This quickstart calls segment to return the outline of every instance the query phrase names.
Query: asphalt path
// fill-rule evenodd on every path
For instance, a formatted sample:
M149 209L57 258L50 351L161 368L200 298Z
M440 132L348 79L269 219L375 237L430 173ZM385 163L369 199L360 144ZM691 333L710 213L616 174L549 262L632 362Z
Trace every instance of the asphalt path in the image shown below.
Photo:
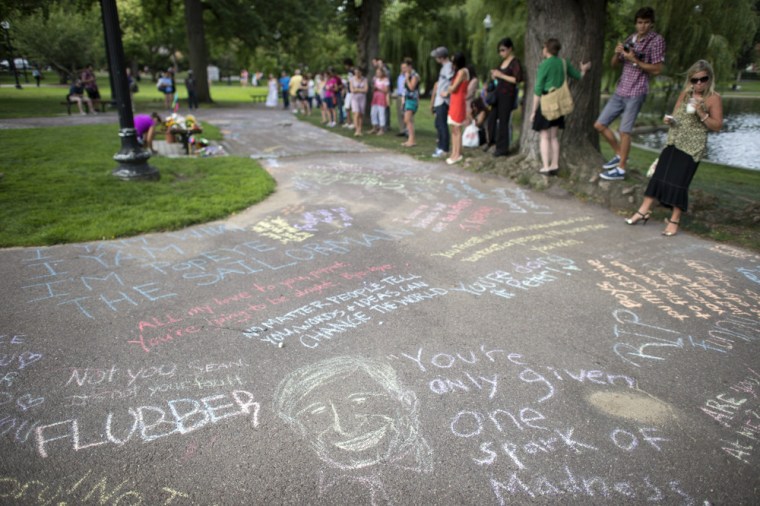
M222 127L227 152L259 159L278 181L277 191L267 200L228 219L179 231L117 240L41 248L13 248L0 251L3 310L0 319L0 504L757 504L760 484L760 254L686 235L664 238L659 223L630 227L611 212L553 192L534 192L503 179L376 149L296 121L289 113L260 108L202 113L203 119ZM115 122L108 116L68 120Z

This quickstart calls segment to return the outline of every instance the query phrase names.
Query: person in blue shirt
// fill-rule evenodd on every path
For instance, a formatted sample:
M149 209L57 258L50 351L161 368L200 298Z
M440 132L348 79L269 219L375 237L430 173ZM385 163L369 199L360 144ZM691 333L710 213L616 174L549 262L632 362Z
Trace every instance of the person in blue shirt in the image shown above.
M279 80L281 90L284 104L284 109L288 109L290 104L289 97L289 93L290 77L287 72L288 71L283 70L281 74L281 78Z
M404 121L404 112L403 99L405 95L405 90L404 86L406 78L403 72L399 72L397 79L397 82L395 90L396 92L395 97L397 102L396 106L399 126L399 132L397 135L400 137L406 137L408 134Z

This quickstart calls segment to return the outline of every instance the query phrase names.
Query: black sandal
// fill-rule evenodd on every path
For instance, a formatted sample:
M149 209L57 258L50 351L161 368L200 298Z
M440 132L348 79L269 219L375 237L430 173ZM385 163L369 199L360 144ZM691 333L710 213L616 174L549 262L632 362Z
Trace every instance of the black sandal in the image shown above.
M642 225L646 225L646 224L649 219L651 215L651 211L644 214L637 210L635 214L642 218L629 218L624 221L629 225L635 225L640 222L642 222Z

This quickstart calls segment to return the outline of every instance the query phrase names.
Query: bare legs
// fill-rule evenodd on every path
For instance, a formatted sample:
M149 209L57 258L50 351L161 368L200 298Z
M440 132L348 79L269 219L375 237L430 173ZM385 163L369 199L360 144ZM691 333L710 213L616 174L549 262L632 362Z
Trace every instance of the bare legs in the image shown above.
M82 106L82 99L80 96L74 95L70 95L69 97L69 101L72 102L76 103L79 109L81 115L85 115L86 114Z
M148 148L149 149L151 153L158 153L157 152L153 147L153 142L155 135L155 129L156 125L152 125L146 134L145 141L146 148Z
M634 224L641 220L647 220L651 212L651 208L654 202L654 198L648 196L644 198L642 203L637 212L626 221L630 224ZM662 235L671 236L677 233L683 211L677 207L673 207L671 217L667 220L667 224Z
M603 124L595 122L594 127L607 141L615 153L620 157L620 161L618 165L621 170L625 170L627 163L627 159L629 155L631 146L631 137L630 133L620 132L620 141L619 143L613 131Z
M84 103L88 106L90 113L94 113L95 111L93 104L90 98L85 96L74 95L70 95L68 98L70 102L76 103L79 109L81 115L85 115L86 113L82 105L84 101Z
M447 163L451 164L456 163L462 159L462 127L458 125L452 125L451 130L451 156L447 159Z
M404 121L408 134L408 138L406 142L402 144L403 146L410 147L414 146L416 143L414 127L414 111L409 110L405 110L404 115Z
M542 161L542 168L540 172L547 173L558 169L559 163L560 147L558 137L558 127L551 127L548 129L540 131L540 149Z
M353 120L355 131L353 136L362 136L363 120L363 115L357 111L353 111Z

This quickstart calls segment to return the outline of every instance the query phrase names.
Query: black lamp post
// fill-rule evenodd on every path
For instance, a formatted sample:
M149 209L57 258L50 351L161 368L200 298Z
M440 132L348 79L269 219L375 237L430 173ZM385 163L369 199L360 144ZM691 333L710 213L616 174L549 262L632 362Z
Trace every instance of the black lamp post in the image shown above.
M150 151L142 149L137 140L137 133L135 128L130 94L117 9L115 0L101 0L101 4L108 61L114 84L115 100L119 115L120 126L119 135L121 139L121 149L113 158L119 165L111 172L114 176L124 180L156 180L160 178L158 170L147 163L151 155Z
M5 20L0 23L0 25L3 29L9 54L9 70L14 74L16 85L14 86L18 89L22 89L19 79L18 72L16 68L15 63L11 41L9 32L10 28L10 23Z

